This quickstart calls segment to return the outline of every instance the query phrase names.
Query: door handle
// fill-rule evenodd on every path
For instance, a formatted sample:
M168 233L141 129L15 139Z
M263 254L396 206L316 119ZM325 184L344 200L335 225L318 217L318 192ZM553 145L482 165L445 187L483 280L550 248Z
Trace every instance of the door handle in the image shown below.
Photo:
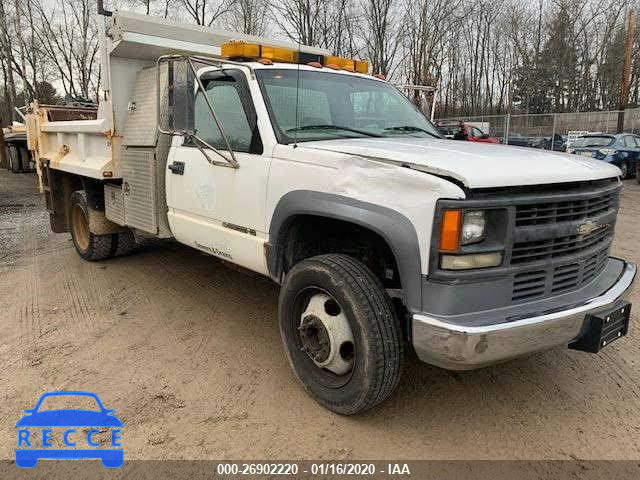
M182 175L184 174L185 163L183 162L175 161L168 165L168 168L173 174Z

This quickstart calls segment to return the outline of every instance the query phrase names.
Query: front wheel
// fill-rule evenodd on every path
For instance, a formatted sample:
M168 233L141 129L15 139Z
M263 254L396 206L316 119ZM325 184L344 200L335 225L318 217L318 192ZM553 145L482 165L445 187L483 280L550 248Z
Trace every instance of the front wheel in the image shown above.
M404 357L402 331L389 297L380 282L366 266L349 256L333 254L313 257L296 264L288 273L282 285L279 302L279 319L281 334L293 371L308 393L323 406L339 414L351 415L370 409L386 399L395 389L400 379Z

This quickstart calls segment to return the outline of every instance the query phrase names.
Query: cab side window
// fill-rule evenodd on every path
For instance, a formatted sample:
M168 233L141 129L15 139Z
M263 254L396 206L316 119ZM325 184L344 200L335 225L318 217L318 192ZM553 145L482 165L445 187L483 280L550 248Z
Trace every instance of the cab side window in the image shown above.
M203 82L205 87L207 97L213 108L232 149L238 152L263 153L256 127L251 125L243 103L241 85L231 76L221 75ZM220 150L227 150L226 144L209 110L202 91L197 91L194 108L195 119L194 124L196 135L214 147Z

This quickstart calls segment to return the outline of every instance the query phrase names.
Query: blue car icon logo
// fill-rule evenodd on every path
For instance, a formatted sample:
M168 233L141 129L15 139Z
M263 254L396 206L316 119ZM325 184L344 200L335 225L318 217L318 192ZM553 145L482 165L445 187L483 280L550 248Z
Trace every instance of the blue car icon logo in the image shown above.
M23 469L35 467L39 459L100 459L104 467L112 468L122 467L124 460L124 456L121 444L121 431L123 424L115 415L113 409L106 409L95 393L79 391L57 391L43 394L33 409L25 409L25 415L15 424L18 429L18 446L15 452L15 464ZM99 410L79 409L65 409L41 410L42 403L49 397L85 397L89 397L95 400ZM104 431L109 431L109 441L104 440ZM54 448L62 444L66 448ZM99 437L103 439L102 445Z

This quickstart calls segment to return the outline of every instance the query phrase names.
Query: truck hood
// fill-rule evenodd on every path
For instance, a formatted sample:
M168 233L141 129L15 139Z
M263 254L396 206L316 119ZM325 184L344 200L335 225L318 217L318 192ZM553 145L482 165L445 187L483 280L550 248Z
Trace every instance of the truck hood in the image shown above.
M440 139L394 138L368 138L364 139L325 140L301 143L299 147L324 150L360 156L371 160L409 166L415 169L442 176L454 178L469 188L483 188L558 183L594 180L619 176L620 172L618 168L601 161L563 153L493 144L488 144Z

